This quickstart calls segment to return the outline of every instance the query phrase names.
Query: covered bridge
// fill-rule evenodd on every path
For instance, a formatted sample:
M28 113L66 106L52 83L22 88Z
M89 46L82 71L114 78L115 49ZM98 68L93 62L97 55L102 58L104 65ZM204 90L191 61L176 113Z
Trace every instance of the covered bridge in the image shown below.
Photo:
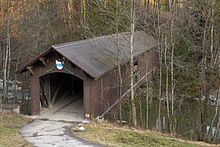
M120 60L123 82L123 94L129 89L130 78L129 80L130 72L129 68L130 54L130 33L126 32L124 33L119 33L118 48L116 44L116 34L78 41L77 41L56 45L54 45L25 66L19 69L16 73L20 73L28 71L31 73L31 115L39 115L42 107L51 108L55 103L62 102L67 102L66 105L80 98L78 105L81 105L82 110L82 115L88 118L92 118L100 115L119 98L119 82L117 64ZM134 68L135 80L136 82L144 76L146 72L146 58L148 61L149 70L153 68L153 65L156 60L153 49L157 47L157 43L153 38L142 31L136 31L134 38ZM118 61L118 52L120 50L120 57Z

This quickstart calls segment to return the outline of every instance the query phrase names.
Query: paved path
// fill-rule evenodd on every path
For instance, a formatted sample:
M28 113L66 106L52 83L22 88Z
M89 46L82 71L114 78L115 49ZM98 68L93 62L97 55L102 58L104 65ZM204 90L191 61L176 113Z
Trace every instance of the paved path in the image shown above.
M74 125L74 123L59 122L57 121L34 120L34 121L21 128L20 132L24 139L29 142L33 145L37 147L94 147L99 146L89 143L88 143L77 138L72 135L71 134L69 130L71 129L68 129Z

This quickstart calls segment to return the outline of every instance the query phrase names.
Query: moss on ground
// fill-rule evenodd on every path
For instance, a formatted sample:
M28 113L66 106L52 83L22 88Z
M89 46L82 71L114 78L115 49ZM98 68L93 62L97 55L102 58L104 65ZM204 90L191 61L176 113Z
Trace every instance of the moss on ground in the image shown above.
M107 122L100 124L98 124L93 122L85 126L86 130L87 131L81 132L73 132L73 134L87 141L107 146L119 146L123 147L132 146L138 147L148 146L152 147L153 146L158 147L158 146L185 147L191 147L204 146L208 145L208 144L196 142L192 142L165 136L157 132L140 130L130 128L126 126L121 126L114 124L112 124Z
M31 119L27 118L22 115L16 114L15 113L5 114L6 113L2 114L0 112L0 147L31 147L31 145L25 141L19 133L20 128L24 125L31 121Z

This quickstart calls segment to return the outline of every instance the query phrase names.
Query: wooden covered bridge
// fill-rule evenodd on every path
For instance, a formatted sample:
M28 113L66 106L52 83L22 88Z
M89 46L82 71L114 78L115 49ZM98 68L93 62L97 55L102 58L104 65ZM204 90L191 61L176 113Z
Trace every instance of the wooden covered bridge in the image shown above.
M82 115L88 118L92 118L100 115L119 98L119 82L117 65L118 61L118 47L120 50L120 60L123 82L123 94L129 89L130 78L129 80L130 72L129 68L130 54L130 33L119 33L119 44L117 49L116 42L116 34L106 36L96 37L96 38L77 41L56 45L54 45L25 66L19 69L16 73L20 73L28 71L31 75L31 115L39 115L43 107L49 108L60 101L66 102L64 101L73 102L76 98L80 99L79 105L82 105ZM146 58L148 61L149 70L152 69L157 59L153 49L157 47L157 42L152 37L141 31L135 32L134 41L134 64L135 80L136 82L144 76L146 72Z

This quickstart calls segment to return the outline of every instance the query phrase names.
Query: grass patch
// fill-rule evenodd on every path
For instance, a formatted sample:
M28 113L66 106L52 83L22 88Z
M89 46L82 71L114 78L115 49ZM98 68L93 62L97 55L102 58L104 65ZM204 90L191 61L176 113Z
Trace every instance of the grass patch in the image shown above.
M158 147L158 146L185 147L193 147L206 146L209 144L197 142L192 142L175 138L164 136L161 134L157 132L140 130L134 129L127 126L120 126L116 124L113 124L106 122L99 124L93 122L85 126L86 130L87 131L81 132L73 132L73 134L87 141L107 146L133 147L134 146L139 147L148 146L152 147L153 146Z
M14 113L6 114L7 113L1 114L0 112L0 147L31 147L31 145L25 141L19 133L20 128L24 125L31 121L31 119L27 118L22 115Z

